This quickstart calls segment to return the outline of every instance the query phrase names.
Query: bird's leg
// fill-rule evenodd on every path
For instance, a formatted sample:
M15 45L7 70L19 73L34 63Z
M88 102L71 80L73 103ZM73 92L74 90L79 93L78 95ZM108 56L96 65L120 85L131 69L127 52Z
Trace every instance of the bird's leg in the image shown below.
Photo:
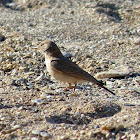
M75 86L72 86L70 82L69 84L70 85L63 90L66 91L68 89L73 89L73 92L75 92L75 88L77 85L76 83Z
M71 83L68 84L70 85L63 90L66 91L67 89L71 89L72 85L71 87Z
M77 86L76 82L74 87L73 85L73 94L75 91L75 89Z

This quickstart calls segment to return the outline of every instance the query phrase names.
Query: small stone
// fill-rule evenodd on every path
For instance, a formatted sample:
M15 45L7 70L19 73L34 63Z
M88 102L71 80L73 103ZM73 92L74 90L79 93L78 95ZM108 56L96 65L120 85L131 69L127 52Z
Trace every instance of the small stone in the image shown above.
M38 138L34 137L32 137L31 140L38 140Z
M92 137L93 137L98 134L101 134L101 131L99 130L95 130L97 131L93 131L89 132L89 136Z
M52 137L49 133L45 132L41 132L40 135L41 136L47 138L51 138Z
M4 41L6 39L5 36L0 33L0 42Z
M60 136L59 135L58 140L66 140L70 138L67 136Z
M44 93L40 95L40 98L44 98L51 99L52 96L49 95L45 93Z
M123 125L119 125L116 129L116 131L119 131L124 129L124 126Z
M81 130L80 133L82 135L86 134L85 133L85 130Z
M56 91L59 95L60 94L64 93L64 91L60 89L56 89Z
M13 126L13 129L17 129L21 127L20 125L17 125Z
M36 99L34 100L30 100L33 102L31 103L40 104L43 102L42 99Z
M113 88L113 82L109 81L106 81L106 85L110 86L109 87L109 88Z
M32 130L32 134L35 135L39 135L41 131L37 130Z
M73 10L69 13L74 14L74 10Z
M138 39L133 43L136 45L140 45L140 39Z
M69 139L73 140L77 140L77 137L74 137L74 136Z
M89 137L93 137L94 133L93 135L93 131L89 131L87 134Z
M100 79L109 78L122 77L127 76L134 71L133 70L133 69L127 66L121 66L117 67L115 69L111 69L111 70L98 73L95 75L95 78Z
M87 91L88 90L91 90L91 86L87 85L89 86L86 86Z
M64 10L63 12L62 10L61 15L65 14Z
M14 3L7 3L6 6L11 7L9 8L15 9L16 8L16 4Z
M127 136L125 135L124 134L121 138L122 140L127 139Z
M111 135L111 133L109 131L106 135L106 138L109 139Z
M36 78L35 81L38 81L44 77L44 74L42 72L41 75Z

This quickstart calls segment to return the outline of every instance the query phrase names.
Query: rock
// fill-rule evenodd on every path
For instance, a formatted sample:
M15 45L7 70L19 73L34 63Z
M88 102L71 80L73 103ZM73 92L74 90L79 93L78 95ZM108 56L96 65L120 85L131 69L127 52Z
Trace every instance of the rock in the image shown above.
M7 3L6 5L7 7L12 9L16 9L16 4L14 3Z
M22 126L18 125L14 125L16 126L13 126L14 131L15 130L20 128Z
M100 130L95 130L97 131L91 131L87 134L91 137L95 137L94 136L102 133L101 132Z
M40 98L44 98L51 99L51 96L45 93L44 93L40 95Z
M95 75L95 78L100 79L108 78L112 78L119 77L117 78L127 76L134 71L133 70L133 69L127 66L120 66L118 67L114 68L116 69L111 69L111 70L98 73Z
M127 136L125 135L124 134L121 138L122 140L127 139Z
M58 140L65 140L70 138L67 136L58 136Z
M32 103L37 104L38 104L38 105L42 103L44 101L41 99L34 99L36 100L32 100L31 99Z
M51 138L52 137L49 133L45 132L41 132L40 135L43 137L47 138Z
M116 129L117 132L125 129L126 128L122 125L119 125Z
M44 77L44 73L41 73L40 76L38 76L35 80L35 81L39 81L40 80Z
M32 140L38 140L38 138L34 137L32 138L30 139Z
M40 131L38 130L32 130L32 134L35 135L39 135L40 133Z
M140 45L140 39L138 39L133 43L136 45Z
M5 36L0 33L0 42L4 41L6 39Z

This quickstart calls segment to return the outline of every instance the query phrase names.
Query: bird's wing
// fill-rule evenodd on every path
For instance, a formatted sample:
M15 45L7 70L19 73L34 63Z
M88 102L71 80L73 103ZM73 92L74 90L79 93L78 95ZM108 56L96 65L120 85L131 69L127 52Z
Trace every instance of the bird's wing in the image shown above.
M54 70L64 74L65 75L71 76L79 79L91 82L98 85L99 86L110 92L111 94L115 95L115 93L114 93L105 87L104 84L97 80L92 76L88 73L79 67L79 66L68 59L64 57L62 58L53 59L51 62L51 65Z
M88 81L92 82L96 84L98 84L102 85L100 84L104 85L98 81L92 76L88 73L82 69L76 64L70 60L64 57L63 58L59 58L55 59L52 60L51 63L52 68L59 72L64 74L65 75L71 76L79 79Z

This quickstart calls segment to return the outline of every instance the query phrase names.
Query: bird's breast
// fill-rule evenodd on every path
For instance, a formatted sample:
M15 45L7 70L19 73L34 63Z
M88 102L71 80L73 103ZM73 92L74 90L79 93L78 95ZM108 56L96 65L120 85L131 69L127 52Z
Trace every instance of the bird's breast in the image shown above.
M51 70L52 72L51 67L51 61L49 60L45 60L46 67L48 72L51 74Z

